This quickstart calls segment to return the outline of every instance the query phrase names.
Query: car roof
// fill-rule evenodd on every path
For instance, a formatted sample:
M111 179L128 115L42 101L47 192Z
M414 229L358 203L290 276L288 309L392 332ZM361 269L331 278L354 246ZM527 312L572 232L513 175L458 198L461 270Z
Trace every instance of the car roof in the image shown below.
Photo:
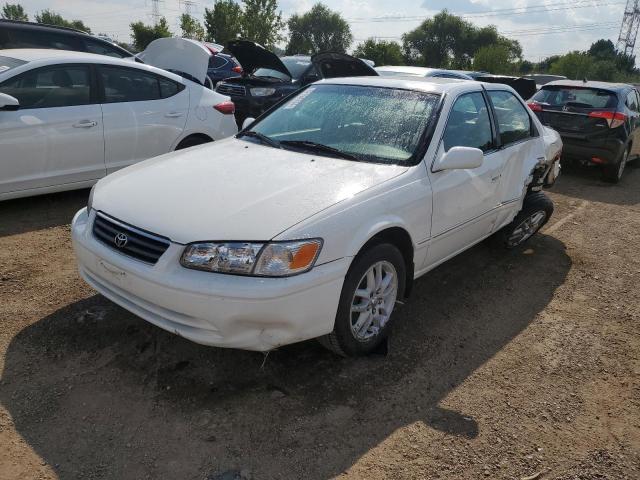
M91 35L84 31L70 27L55 25L18 20L6 19L0 19L0 24L11 24L15 26L28 28L39 29L43 29L60 30L65 31L70 33L74 33L84 35Z
M632 86L627 84L621 83L616 83L592 81L574 80L558 80L547 83L541 87L544 88L551 86L577 87L588 88L594 88L606 90L617 91L621 91L627 89L633 88Z
M448 92L465 91L480 91L484 84L487 88L491 88L497 84L485 84L481 82L472 82L467 80L454 78L427 77L407 76L387 77L381 76L371 76L367 77L353 77L326 79L316 83L325 84L349 85L394 88L421 91L425 92L442 94ZM507 89L511 90L511 88L507 86Z
M0 49L0 56L10 57L27 63L11 70L11 74L27 70L41 66L55 65L63 63L94 63L123 66L131 68L136 68L149 71L163 75L174 80L181 81L182 77L168 71L127 59L122 59L103 55L72 51L51 49Z

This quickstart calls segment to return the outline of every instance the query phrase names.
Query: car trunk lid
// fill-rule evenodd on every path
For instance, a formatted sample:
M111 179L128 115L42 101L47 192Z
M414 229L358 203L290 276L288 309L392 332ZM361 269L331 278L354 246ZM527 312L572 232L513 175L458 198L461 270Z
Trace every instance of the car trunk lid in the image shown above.
M204 85L206 79L209 59L212 55L211 51L201 43L194 40L179 38L161 38L153 41L138 56L144 63L172 72Z
M250 75L259 68L268 68L279 72L291 77L291 74L287 68L282 62L278 56L261 45L252 41L242 40L232 40L227 45L227 49L239 62L245 74Z

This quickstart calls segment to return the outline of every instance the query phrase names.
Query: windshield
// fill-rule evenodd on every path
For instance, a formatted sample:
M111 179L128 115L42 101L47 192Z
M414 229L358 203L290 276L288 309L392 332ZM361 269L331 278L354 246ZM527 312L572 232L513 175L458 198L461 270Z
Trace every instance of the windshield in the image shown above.
M532 100L545 106L561 108L566 106L575 108L594 109L604 109L615 108L617 104L617 98L613 93L608 91L594 88L581 88L557 86L552 86L548 87L544 87L533 96Z
M425 129L431 122L439 96L421 92L380 87L326 84L314 85L303 90L255 125L252 130L284 145L290 141L320 144L335 149L358 160L374 162L402 164L410 161L416 152Z
M253 75L259 77L274 77L286 81L291 79L296 80L300 78L310 65L311 61L306 57L284 57L280 59L287 69L292 75L291 77L279 71L267 68L258 68Z
M4 56L0 56L0 74L18 66L23 65L28 62L17 59L10 57Z

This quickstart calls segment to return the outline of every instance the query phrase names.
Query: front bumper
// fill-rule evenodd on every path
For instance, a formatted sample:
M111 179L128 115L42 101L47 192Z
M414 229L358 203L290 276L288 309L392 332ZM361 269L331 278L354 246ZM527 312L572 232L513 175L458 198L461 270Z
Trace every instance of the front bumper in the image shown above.
M173 242L155 265L150 265L127 256L97 241L91 232L95 213L84 209L75 214L72 225L72 239L80 274L86 282L110 300L146 320L166 330L205 345L262 351L324 335L332 331L343 282L351 259L345 258L315 267L305 274L286 278L260 278L210 273L186 269L178 263L184 246Z

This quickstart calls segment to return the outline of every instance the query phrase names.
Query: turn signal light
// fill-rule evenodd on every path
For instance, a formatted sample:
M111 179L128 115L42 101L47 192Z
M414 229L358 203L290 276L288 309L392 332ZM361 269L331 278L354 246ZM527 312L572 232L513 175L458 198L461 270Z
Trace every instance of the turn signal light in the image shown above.
M226 115L231 115L235 113L235 104L231 101L225 101L214 106L214 109Z
M589 113L589 117L594 118L601 118L606 120L609 127L614 128L618 127L624 124L627 119L627 115L623 113L619 112L605 111L593 111Z

